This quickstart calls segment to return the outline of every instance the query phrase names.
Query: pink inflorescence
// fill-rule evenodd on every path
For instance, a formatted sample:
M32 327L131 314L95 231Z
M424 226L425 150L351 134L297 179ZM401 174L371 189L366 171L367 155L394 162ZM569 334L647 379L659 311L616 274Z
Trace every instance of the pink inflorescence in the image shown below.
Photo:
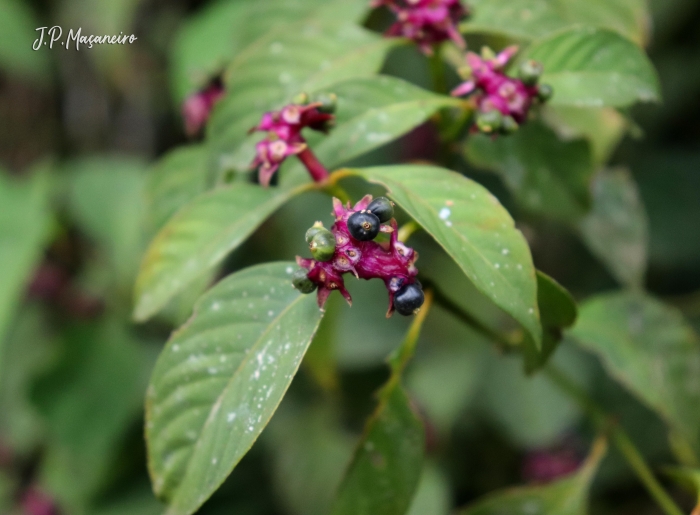
M509 117L518 124L525 122L534 100L538 99L545 100L542 87L537 85L537 75L531 75L527 84L524 80L507 76L503 70L518 50L518 46L510 46L492 58L487 60L472 52L468 52L466 56L470 78L452 91L453 96L473 95L479 113L487 113L496 111L505 117ZM538 63L528 62L532 66Z
M212 109L215 103L223 97L225 92L221 81L217 79L212 82L209 86L189 96L184 102L182 108L182 113L185 123L185 129L188 136L195 136L200 132L208 120Z
M256 156L251 167L259 169L259 182L264 186L268 186L272 177L286 158L292 155L296 155L300 157L315 180L327 173L309 152L307 144L302 134L302 130L307 127L317 131L326 132L335 116L322 108L323 103L316 102L304 105L296 104L290 104L278 111L268 112L264 114L260 123L250 132L259 131L267 132L267 137L256 144Z
M380 225L380 232L391 233L389 242L359 241L351 236L347 223L350 216L354 213L364 211L372 200L372 195L366 195L351 208L349 203L345 207L337 198L333 199L334 213L336 220L330 230L335 237L336 247L332 259L324 262L297 256L297 264L308 271L307 276L318 288L317 298L319 306L323 308L328 297L333 290L338 290L351 305L352 299L344 284L343 275L349 272L359 278L367 280L377 278L384 282L389 294L389 305L387 317L394 313L394 297L402 287L415 283L418 271L414 264L418 257L416 252L398 240L396 220L392 218L389 223Z
M468 15L468 11L462 4L460 0L376 0L371 3L372 7L387 6L396 16L397 20L386 32L386 36L397 37L405 37L414 41L426 55L432 55L434 45L451 39L459 48L465 48L466 44L458 29L458 23Z

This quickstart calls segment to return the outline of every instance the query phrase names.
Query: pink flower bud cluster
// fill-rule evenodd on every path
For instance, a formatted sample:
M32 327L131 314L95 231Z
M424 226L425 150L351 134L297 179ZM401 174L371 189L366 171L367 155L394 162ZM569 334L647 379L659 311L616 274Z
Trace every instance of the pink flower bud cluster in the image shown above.
M205 125L208 120L215 103L223 97L225 93L222 82L217 79L212 82L208 87L189 96L184 102L182 108L182 114L185 124L185 130L188 136L192 137L198 134Z
M334 115L319 111L320 103L311 103L306 105L290 104L278 111L264 113L261 123L250 131L260 131L267 132L267 137L256 144L256 156L251 167L259 169L259 181L261 185L268 186L272 177L287 157L297 155L307 167L315 180L319 180L318 175L322 178L328 173L309 151L306 141L302 135L302 129L307 127L317 131L326 132L330 122L334 119Z
M394 309L394 297L397 291L406 285L416 282L417 269L414 264L418 257L416 252L398 240L396 220L392 218L389 224L382 224L379 232L390 233L389 242L365 241L358 241L351 236L347 226L347 220L353 213L365 210L372 200L372 195L366 195L351 208L349 203L345 207L337 198L332 199L336 221L330 229L336 240L336 248L332 259L326 262L322 262L297 256L297 264L308 271L307 277L318 286L317 298L319 306L323 308L328 297L333 290L338 290L351 305L352 299L344 284L343 275L349 272L359 279L381 279L387 288L389 296L389 306L386 317L392 316Z
M510 116L519 124L526 121L528 113L534 99L538 97L540 91L536 85L528 86L520 80L506 75L503 70L518 50L518 46L510 46L491 59L485 59L472 52L468 52L466 58L471 74L471 79L463 83L452 91L452 96L460 96L473 94L478 110L483 113L496 110L505 116Z
M403 37L413 40L426 55L432 55L434 46L444 41L451 40L460 48L465 48L466 44L458 29L459 22L468 15L468 10L461 4L460 0L376 0L370 4L374 7L385 6L395 13L397 20L386 32L386 36L397 37Z

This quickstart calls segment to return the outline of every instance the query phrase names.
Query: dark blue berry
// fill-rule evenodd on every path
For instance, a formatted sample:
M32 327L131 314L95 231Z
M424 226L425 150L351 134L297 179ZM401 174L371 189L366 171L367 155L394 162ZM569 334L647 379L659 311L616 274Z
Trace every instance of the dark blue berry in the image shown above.
M396 311L400 314L406 316L414 314L424 304L424 294L421 288L418 284L413 283L402 287L396 294L394 298L394 306Z
M316 284L314 283L308 278L306 269L300 268L293 273L292 278L292 283L295 288L304 294L308 294L312 292L316 289Z
M355 239L359 241L368 241L372 240L378 235L380 227L380 222L378 217L372 213L366 211L354 212L348 219L347 225L350 235Z
M389 221L393 218L394 214L393 204L388 198L384 197L378 197L371 202L367 207L367 211L372 213L379 219L380 223L385 223Z

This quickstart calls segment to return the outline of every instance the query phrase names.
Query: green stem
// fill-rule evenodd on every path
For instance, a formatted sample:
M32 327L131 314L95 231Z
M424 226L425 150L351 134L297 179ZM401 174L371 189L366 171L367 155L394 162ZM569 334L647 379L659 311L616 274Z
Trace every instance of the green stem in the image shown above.
M598 405L577 385L563 373L551 365L544 370L550 380L577 402L581 407L591 418L600 430L609 432L612 440L638 478L643 484L651 496L666 515L684 515L683 511L679 508L657 480L649 466L624 429L612 420L610 416Z
M435 46L433 54L429 56L429 66L431 75L433 82L433 88L436 93L443 94L447 94L447 83L444 64L441 53L442 46L440 45Z
M420 227L415 221L411 220L399 228L397 237L399 241L406 243L413 233L420 229Z

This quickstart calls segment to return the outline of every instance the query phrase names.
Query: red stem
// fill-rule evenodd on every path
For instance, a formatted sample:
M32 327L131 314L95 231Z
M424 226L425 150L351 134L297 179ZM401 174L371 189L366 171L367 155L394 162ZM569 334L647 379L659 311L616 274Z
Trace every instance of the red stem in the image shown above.
M329 173L326 169L316 157L308 147L296 156L304 164L315 182L323 182L329 177Z

